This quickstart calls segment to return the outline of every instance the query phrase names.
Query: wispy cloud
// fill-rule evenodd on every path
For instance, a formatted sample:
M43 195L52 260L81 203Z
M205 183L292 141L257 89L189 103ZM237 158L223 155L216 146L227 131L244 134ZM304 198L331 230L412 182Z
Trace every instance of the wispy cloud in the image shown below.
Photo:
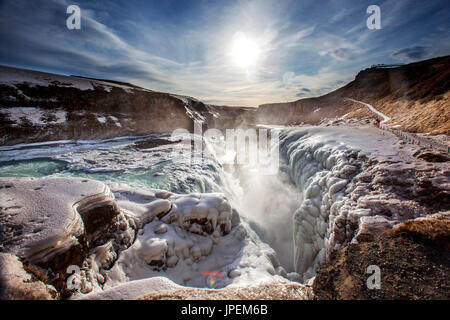
M393 56L407 62L423 59L427 57L429 52L428 47L420 46L413 46L411 47L405 48L394 52L392 55Z
M236 0L224 1L139 1L127 3L114 0L91 2L81 0L79 4L82 9L82 29L71 31L65 27L66 7L70 4L66 0L32 1L3 0L0 4L0 63L62 73L114 79L131 82L151 89L189 95L217 104L256 106L263 103L285 101L322 94L334 89L351 79L361 69L376 63L389 63L396 60L409 61L450 53L449 36L448 14L441 13L447 9L445 0L432 0L412 5L406 0L380 2L382 13L382 29L374 31L365 27L366 7L371 4L368 0L355 3L340 0L314 1ZM258 44L260 51L257 63L246 70L235 65L231 55L234 34L241 31Z

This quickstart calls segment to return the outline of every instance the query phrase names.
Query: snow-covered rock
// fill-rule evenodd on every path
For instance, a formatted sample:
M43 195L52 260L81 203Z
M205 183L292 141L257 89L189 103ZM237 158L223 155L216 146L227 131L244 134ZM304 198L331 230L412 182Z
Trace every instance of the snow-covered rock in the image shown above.
M135 299L143 295L148 293L166 290L173 290L183 288L182 286L178 285L172 281L165 277L154 277L145 279L127 282L117 286L103 291L95 292L79 297L80 300L130 300Z
M51 300L57 296L56 290L50 286L46 285L42 282L33 278L32 274L26 272L18 257L9 253L0 253L0 300L29 300L34 299L43 300Z
M94 234L98 232L98 220L103 223L104 216L98 215L98 210L106 207L113 212L108 212L110 222L116 213L114 209L114 197L107 186L102 183L93 180L78 178L58 178L50 179L18 178L0 178L0 188L1 192L0 205L1 236L3 240L1 244L2 251L12 253L32 263L48 262L54 257L67 251L75 246L84 246L82 239L87 236L86 229L92 230L91 239L96 238Z
M259 241L258 237L242 222L236 219L237 212L233 210L223 194L215 193L198 193L183 195L174 194L166 191L135 188L113 182L110 187L115 194L118 204L134 221L139 231L135 242L128 248L122 252L113 267L104 273L107 280L102 290L110 290L125 283L160 276L164 276L181 285L200 287L209 287L207 272L213 272L222 276L216 278L215 287L224 287L230 284L240 284L257 283L275 278L275 269L278 265L275 252L265 244Z
M401 149L395 137L382 135L375 128L361 129L337 127L306 127L284 130L280 144L282 156L287 163L290 176L302 194L301 205L294 214L294 237L296 270L304 281L313 277L318 267L325 262L333 251L343 248L347 244L374 240L379 234L408 219L431 213L433 209L428 196L430 192L435 192L431 199L444 199L450 193L449 180L443 173L449 166L438 164L431 170L427 164L414 158L411 151ZM428 193L423 187L428 185Z
M209 275L212 271L217 277L214 287L224 287L230 284L254 284L280 277L275 274L284 274L280 268L274 251L264 243L239 219L223 194L217 193L179 195L162 190L134 188L124 184L112 183L108 186L101 182L80 178L0 178L1 231L2 245L1 251L16 255L30 265L35 274L48 284L54 284L58 291L65 296L72 292L74 298L90 293L100 293L108 290L104 297L117 297L123 289L125 297L134 297L148 293L156 280L139 282L145 279L163 276L180 285L203 287L209 286ZM66 287L68 282L79 285L71 288ZM56 274L63 276L58 280L53 279Z

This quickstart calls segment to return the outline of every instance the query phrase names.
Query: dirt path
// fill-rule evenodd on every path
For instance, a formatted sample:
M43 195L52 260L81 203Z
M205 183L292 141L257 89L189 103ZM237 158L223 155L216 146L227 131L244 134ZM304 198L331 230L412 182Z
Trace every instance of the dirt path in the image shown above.
M450 146L445 144L440 143L433 139L418 135L414 133L402 131L387 125L384 123L392 119L376 109L371 105L367 103L349 98L346 98L346 100L356 103L361 104L365 106L372 112L383 119L379 124L379 128L383 130L389 131L393 133L400 138L410 143L418 145L442 153L450 154Z
M391 119L391 118L387 116L375 109L372 105L359 101L350 98L346 98L346 100L351 101L355 103L358 103L364 105L369 108L369 110L377 115L383 119L380 124L383 124Z

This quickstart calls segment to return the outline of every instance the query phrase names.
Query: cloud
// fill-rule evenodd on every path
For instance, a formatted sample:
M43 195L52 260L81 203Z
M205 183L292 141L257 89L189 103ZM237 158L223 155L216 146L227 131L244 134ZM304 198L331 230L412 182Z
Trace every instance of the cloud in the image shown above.
M338 0L328 0L324 3L313 0L288 0L281 2L274 0L239 0L225 4L221 1L193 1L168 4L156 0L142 2L139 7L115 0L93 2L85 0L78 1L82 11L81 30L69 31L65 26L67 0L42 0L28 1L0 0L0 63L52 72L113 79L128 82L154 90L183 94L219 104L255 106L269 102L279 102L324 94L351 80L362 69L376 63L392 63L393 59L417 60L434 55L448 53L448 28L441 29L447 22L443 13L432 13L446 7L444 1L437 0L413 6L406 1L386 2L381 5L383 32L373 32L367 29L365 23L365 4L347 4ZM257 65L247 70L237 67L230 55L235 32L243 32L260 46L261 52ZM405 48L398 51L399 38ZM175 11L172 7L183 8Z
M392 56L400 60L408 62L417 60L421 60L427 57L429 52L429 48L424 46L411 46L413 47L409 47L401 49L392 53Z
M349 56L349 50L344 48L334 48L329 51L328 54L337 59L342 60L346 60Z
M62 0L45 2L45 6L38 1L31 2L27 5L19 4L12 1L5 1L2 5L0 11L0 61L4 63L57 72L83 75L121 80L141 80L163 86L169 83L164 74L165 69L177 66L176 62L137 50L116 34L114 30L96 20L94 13L82 7L81 30L70 31L65 26L66 8L69 4ZM20 15L14 14L20 11Z
M308 37L312 35L315 29L315 26L311 26L307 28L303 28L292 34L290 34L282 38L280 42L277 45L277 47L285 46L289 48L290 47L299 46L303 44L304 43L299 40L301 40Z

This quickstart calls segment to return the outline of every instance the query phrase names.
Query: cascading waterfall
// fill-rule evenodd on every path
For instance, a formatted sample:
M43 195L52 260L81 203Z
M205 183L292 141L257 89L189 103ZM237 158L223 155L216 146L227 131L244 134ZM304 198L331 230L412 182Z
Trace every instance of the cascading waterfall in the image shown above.
M267 243L276 251L278 259L283 269L288 272L295 272L293 256L294 252L292 214L300 204L299 192L288 176L288 171L284 164L280 163L280 171L268 174L264 169L268 163L279 162L279 142L275 139L270 141L270 148L265 161L248 161L247 163L230 167L225 172L221 170L223 179L228 185L223 189L232 204L249 224L263 242ZM211 147L217 154L224 151L218 149L224 148L224 144L215 144ZM235 152L246 152L241 149Z
M299 274L301 280L305 282L314 277L319 266L323 264L332 251L339 249L366 232L371 235L370 225L376 225L382 228L389 227L392 223L379 216L374 218L373 211L368 207L370 196L365 197L369 192L364 171L370 167L367 155L373 148L371 133L352 132L338 128L304 127L292 129L284 128L278 129L280 136L279 144L272 144L273 151L280 152L280 167L277 175L267 175L261 174L257 164L234 167L233 176L238 179L228 185L239 185L241 191L233 203L263 241L269 244L276 252L282 266L289 272L293 271Z
M225 285L247 268L256 268L253 251L246 251L242 238L251 239L265 256L263 268L258 271L265 274L278 275L305 282L314 276L319 266L324 262L331 252L358 238L375 222L377 226L389 226L391 222L374 214L370 207L375 201L365 195L369 190L362 174L368 167L366 139L373 139L373 134L335 128L311 127L271 129L280 132L279 143L272 141L270 155L274 156L270 161L279 161L279 171L275 174L264 174L260 163L229 166L222 165L219 156L226 146L223 142L213 143L199 136L191 135L191 139L200 139L205 148L201 162L191 162L193 154L180 152L176 156L172 149L180 149L179 143L141 150L133 144L147 138L131 137L126 139L77 143L71 142L59 142L56 148L52 145L5 147L0 158L0 176L27 176L44 177L78 176L110 182L124 183L137 188L155 188L183 194L194 194L217 192L224 193L231 206L242 217L242 223L233 236L242 248L238 255L247 255L249 262L241 263L241 258L230 255L228 264L225 269L230 275ZM200 280L194 279L185 283L200 285ZM376 207L383 207L377 194ZM358 147L362 145L366 147L364 153ZM29 160L14 161L25 157ZM261 241L271 247L265 248ZM275 257L271 250L277 252Z

